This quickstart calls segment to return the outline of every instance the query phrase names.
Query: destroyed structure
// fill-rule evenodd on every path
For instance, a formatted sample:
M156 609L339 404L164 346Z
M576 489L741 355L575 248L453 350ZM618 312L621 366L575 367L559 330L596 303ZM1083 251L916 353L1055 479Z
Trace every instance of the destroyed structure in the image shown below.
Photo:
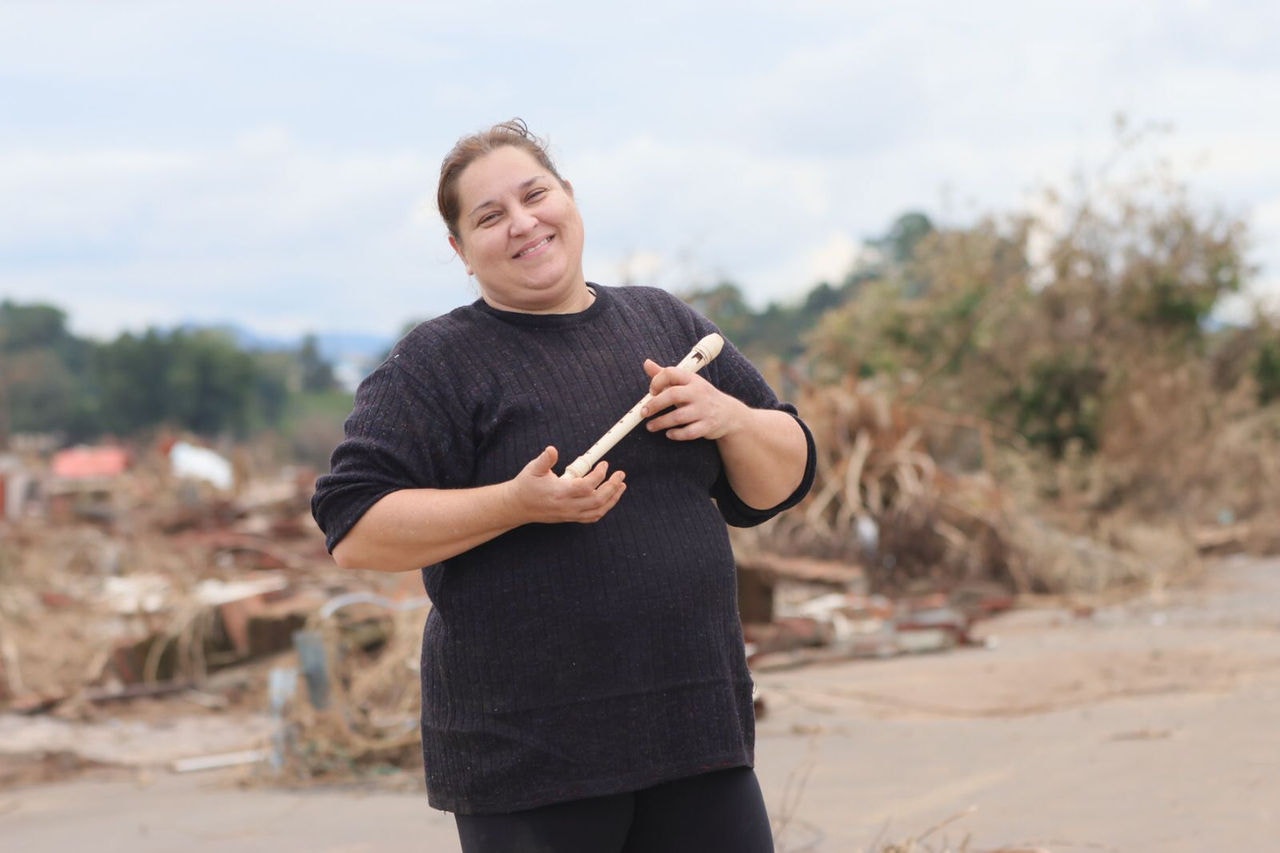
M419 759L417 725L419 632L428 607L417 573L346 572L333 565L308 509L316 471L300 468L269 469L236 450L227 455L194 441L165 440L149 446L55 449L37 441L17 442L0 459L0 715L89 721L128 713L142 703L177 703L213 714L249 709L266 722L260 750L189 757L180 770L252 762L273 783L346 778L378 767L412 768ZM819 479L802 505L758 528L732 531L739 564L740 607L750 664L756 670L851 658L935 652L975 645L974 624L1031 596L1104 595L1196 571L1199 553L1275 545L1274 529L1232 522L1178 533L1130 523L1122 533L1069 531L1019 503L1026 495L1001 486L993 473L996 437L983 423L940 423L861 388L799 388L799 406L814 429L820 453Z

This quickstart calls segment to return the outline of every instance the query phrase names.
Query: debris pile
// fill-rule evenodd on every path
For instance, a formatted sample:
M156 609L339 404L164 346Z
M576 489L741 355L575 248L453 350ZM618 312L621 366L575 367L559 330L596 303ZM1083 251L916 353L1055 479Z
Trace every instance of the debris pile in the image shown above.
M1195 527L1173 521L1157 523L1095 513L1067 513L1040 494L1043 475L1029 470L1028 454L1020 453L1016 441L991 423L890 399L870 385L850 379L836 385L799 384L795 395L814 434L820 458L814 488L798 507L754 529L732 531L735 548L748 566L767 558L816 558L860 571L868 591L894 597L959 590L980 583L1019 595L1097 593L1140 588L1197 573L1200 553L1243 547L1245 531L1255 544L1262 538L1258 528Z
M186 758L184 770L255 762L272 783L325 781L387 771L420 768L417 729L421 627L428 606L417 573L346 572L333 565L308 509L316 472L261 464L239 449L223 455L196 442L165 440L147 449L24 447L0 458L0 720L22 717L93 722L180 700L185 712L252 714L271 736L251 748ZM1146 587L1195 572L1200 554L1280 542L1275 529L1226 515L1218 526L1188 529L1119 521L1086 525L1040 501L999 447L1012 441L989 424L910 406L852 382L831 386L803 385L794 395L816 435L819 459L815 488L798 507L759 527L731 531L739 572L739 602L751 667L761 670L835 659L942 651L976 644L974 624L1031 594L1098 594ZM64 763L48 750L35 758L39 779Z
M943 651L962 646L985 646L972 630L977 621L1014 606L1012 597L994 590L974 590L970 595L953 598L938 593L893 601L884 596L834 591L794 603L770 623L745 623L749 663L756 672L811 663L852 658L884 658L907 654Z
M836 386L803 385L798 402L813 432L819 455L816 484L800 506L753 531L735 531L735 546L749 555L758 552L816 557L860 566L871 589L884 594L946 589L964 581L987 580L1015 589L1026 585L1014 577L1007 535L1008 498L984 469L992 442L990 425L926 419L918 410L850 381ZM973 473L954 473L954 468L942 468L930 447L943 428L962 450Z
M184 482L164 484L144 468L91 484L58 482L40 498L45 510L5 525L0 602L4 667L0 696L12 709L31 710L112 697L200 683L213 671L287 649L291 633L327 595L323 544L297 516L306 512L307 493L292 474L268 496L247 492L239 496L201 493Z
M333 695L343 700L343 740L359 735L374 743L391 727L401 736L416 718L416 657L411 672L380 653L400 642L413 646L422 621L421 607L388 620L369 615L370 602L422 602L418 576L346 572L333 565L308 509L315 471L251 466L190 443L170 442L136 453L84 447L69 454L8 455L0 469L0 710L6 718L94 724L107 718L166 716L156 704L170 703L181 715L238 713L276 717L272 732L294 731L290 760L318 750L316 735L301 732L292 719L307 702L288 701L312 675L299 669L299 638L322 634L333 648L327 659ZM57 738L27 757L27 778L44 778L52 767L74 766L55 758L66 746ZM265 760L282 766L286 754L280 741L245 752L232 763ZM218 766L230 757L192 755L185 770ZM0 751L13 761L12 736L0 737ZM249 468L268 474L248 478Z
M424 596L395 599L381 595L357 592L334 597L312 615L304 630L294 635L299 673L305 686L305 697L294 696L292 687L299 683L291 670L279 670L285 684L280 704L284 742L279 745L275 762L276 780L298 783L321 782L345 778L358 771L383 772L390 768L421 770L421 755L418 736L419 676L422 624L430 601Z

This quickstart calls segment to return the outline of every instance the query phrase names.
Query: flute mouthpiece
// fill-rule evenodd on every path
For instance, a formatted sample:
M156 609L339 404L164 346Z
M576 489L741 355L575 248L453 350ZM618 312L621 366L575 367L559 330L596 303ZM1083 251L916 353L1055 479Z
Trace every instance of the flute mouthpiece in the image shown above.
M713 333L698 341L695 345L691 354L698 359L700 365L704 365L717 357L723 348L724 340L719 334Z

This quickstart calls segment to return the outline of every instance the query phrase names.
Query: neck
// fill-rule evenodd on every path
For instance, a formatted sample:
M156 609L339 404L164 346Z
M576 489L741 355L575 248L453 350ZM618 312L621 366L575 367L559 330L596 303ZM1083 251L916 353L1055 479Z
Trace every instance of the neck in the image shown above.
M576 286L565 298L553 304L534 307L525 307L507 304L493 298L482 289L481 296L491 307L504 311L533 314L574 314L585 310L593 304L596 298L595 291L584 282L580 286Z

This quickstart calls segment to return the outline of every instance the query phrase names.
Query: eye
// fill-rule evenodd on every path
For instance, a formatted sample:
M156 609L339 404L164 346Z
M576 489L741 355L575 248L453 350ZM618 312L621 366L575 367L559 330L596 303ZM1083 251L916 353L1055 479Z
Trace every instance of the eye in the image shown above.
M477 221L477 225L482 227L490 225L497 221L500 217L500 213L497 211L491 211L480 217Z
M526 202L531 203L539 200L548 193L548 189L544 187L538 187L529 192L526 197Z

